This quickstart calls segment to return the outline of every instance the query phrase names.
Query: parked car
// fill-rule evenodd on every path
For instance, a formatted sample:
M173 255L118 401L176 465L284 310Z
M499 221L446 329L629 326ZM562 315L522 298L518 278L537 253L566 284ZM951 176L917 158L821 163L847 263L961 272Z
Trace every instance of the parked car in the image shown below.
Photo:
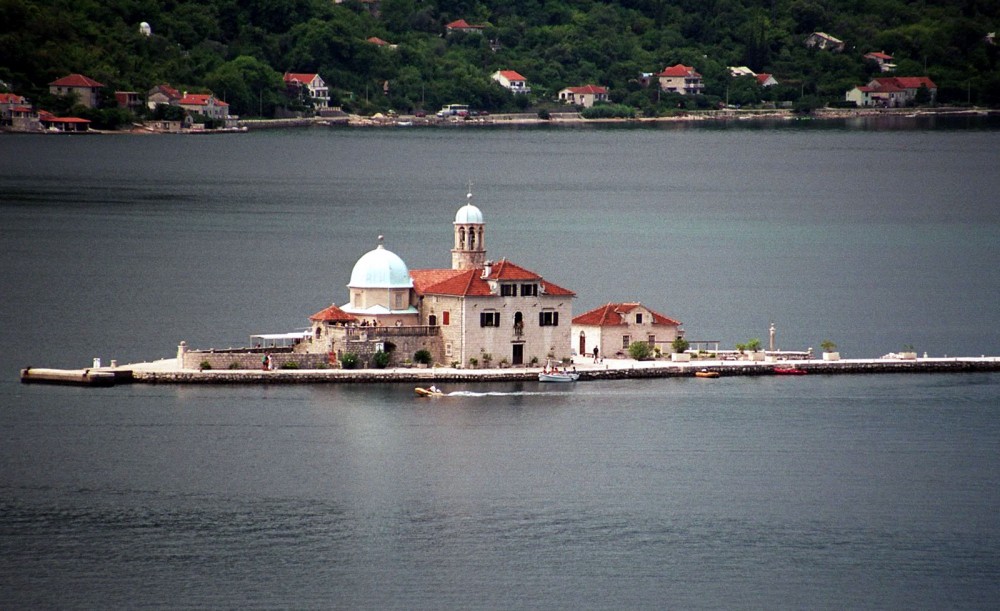
M427 112L421 109L419 109L414 111L414 116L418 118L423 118L427 116Z

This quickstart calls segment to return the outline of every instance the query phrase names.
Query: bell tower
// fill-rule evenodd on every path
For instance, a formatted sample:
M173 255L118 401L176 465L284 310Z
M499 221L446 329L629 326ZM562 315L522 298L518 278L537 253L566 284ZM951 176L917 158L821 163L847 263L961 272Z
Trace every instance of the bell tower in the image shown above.
M471 183L470 191L467 195L467 203L457 212L454 223L454 246L452 250L452 269L461 270L482 268L486 260L485 235L485 226L482 213L472 202Z

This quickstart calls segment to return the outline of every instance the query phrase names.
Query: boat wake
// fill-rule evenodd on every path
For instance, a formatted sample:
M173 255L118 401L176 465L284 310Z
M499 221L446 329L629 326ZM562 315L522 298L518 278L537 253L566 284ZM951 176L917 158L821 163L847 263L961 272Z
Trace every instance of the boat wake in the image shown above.
M571 394L564 392L521 391L513 391L509 392L497 391L482 392L466 391L455 391L446 394L445 396L458 397L483 397L506 396L549 396L557 394Z

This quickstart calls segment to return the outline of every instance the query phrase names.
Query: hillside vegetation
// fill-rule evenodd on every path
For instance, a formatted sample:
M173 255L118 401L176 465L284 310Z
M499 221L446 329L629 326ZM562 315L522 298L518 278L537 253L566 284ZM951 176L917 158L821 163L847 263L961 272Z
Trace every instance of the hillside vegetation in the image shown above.
M47 97L47 82L77 71L117 89L144 92L160 82L188 91L211 91L229 103L234 114L272 116L276 107L288 105L280 79L283 71L318 72L330 86L332 101L360 114L388 110L433 109L457 101L493 111L546 106L563 87L594 83L609 88L611 103L629 105L651 116L682 104L705 107L726 100L734 104L812 99L820 103L842 100L845 91L876 76L878 67L863 60L864 53L881 50L894 56L899 76L930 76L939 87L938 103L1000 106L999 48L985 39L1000 23L1000 1L987 0L624 0L615 3L592 0L382 0L377 2L314 0L0 0L0 80L43 105L58 103ZM640 87L638 76L678 63L692 66L705 77L705 95L677 102ZM497 69L512 69L527 77L533 93L516 97L489 80ZM847 43L843 54L806 48L802 41L814 30L828 33ZM751 79L731 79L727 66L743 66L774 75L781 85L763 90ZM445 33L445 24L457 19L486 26L482 34ZM397 46L391 48L366 42L372 35ZM150 23L152 36L140 35L139 23Z

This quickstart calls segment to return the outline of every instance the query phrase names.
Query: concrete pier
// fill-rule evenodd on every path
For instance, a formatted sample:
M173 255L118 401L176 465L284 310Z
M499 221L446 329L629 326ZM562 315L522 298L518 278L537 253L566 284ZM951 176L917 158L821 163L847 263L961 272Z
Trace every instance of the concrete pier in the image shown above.
M775 375L774 367L795 367L813 375L873 374L886 373L959 373L1000 371L1000 357L930 358L911 360L887 359L860 359L835 361L805 360L766 362L705 360L680 363L662 360L654 361L636 361L625 359L608 359L596 364L590 358L578 357L570 367L580 374L580 381L672 377L693 377L698 370L718 371L721 377ZM283 384L326 383L412 383L425 385L432 383L463 383L536 381L541 367L518 367L483 369L461 369L446 367L427 368L272 370L210 370L202 371L177 368L174 358L154 363L130 365L134 382L160 384Z
M89 386L110 386L121 383L176 384L302 384L339 383L343 384L410 383L425 385L433 383L484 383L537 381L541 367L518 367L483 369L460 369L447 367L417 368L359 369L205 370L182 369L177 366L177 358L145 363L139 363L113 368L69 370L60 369L28 368L21 370L21 381L27 383L67 384ZM679 363L668 361L636 361L625 359L607 359L595 364L590 358L577 357L569 367L579 373L581 381L682 377L692 377L699 370L716 371L723 377L776 375L774 367L794 367L813 375L1000 372L1000 357L923 358L910 360L890 359L850 359L837 361L801 360L770 362L705 360Z

